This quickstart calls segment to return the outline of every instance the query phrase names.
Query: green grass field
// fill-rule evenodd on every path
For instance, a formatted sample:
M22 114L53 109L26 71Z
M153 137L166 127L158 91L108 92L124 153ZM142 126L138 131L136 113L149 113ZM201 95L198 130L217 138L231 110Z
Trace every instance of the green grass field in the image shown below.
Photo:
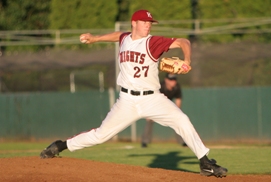
M65 157L80 158L84 159L107 162L149 167L154 168L160 168L172 170L178 170L192 172L198 172L199 170L198 160L189 148L185 148L173 143L156 143L152 144L147 148L141 148L140 143L118 143L108 142L103 144L81 150L75 152L63 151L60 156ZM211 149L209 156L209 158L213 158L217 160L219 164L229 169L229 174L271 174L271 146L265 145L231 145L219 146L215 145L211 146L206 145ZM0 158L30 156L38 156L42 149L51 143L39 142L2 142L0 145Z

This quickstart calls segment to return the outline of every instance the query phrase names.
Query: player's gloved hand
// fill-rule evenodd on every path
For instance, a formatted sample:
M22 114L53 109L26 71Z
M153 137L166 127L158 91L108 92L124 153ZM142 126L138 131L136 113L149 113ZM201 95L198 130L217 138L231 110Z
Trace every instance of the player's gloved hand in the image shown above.
M191 70L191 66L186 62L187 61L181 60L177 57L167 58L169 57L165 57L160 60L160 64L159 68L162 72L163 71L174 74L186 74Z

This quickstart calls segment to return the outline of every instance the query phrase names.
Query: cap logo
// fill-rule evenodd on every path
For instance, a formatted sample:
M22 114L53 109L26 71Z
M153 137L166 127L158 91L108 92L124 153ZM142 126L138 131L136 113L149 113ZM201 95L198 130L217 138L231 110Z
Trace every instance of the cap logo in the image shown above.
M158 21L154 20L152 14L147 10L139 10L135 12L134 13L131 18L131 21L140 21L138 20L143 21L149 21L153 23L158 23Z
M148 17L152 18L151 13L150 12L146 12Z

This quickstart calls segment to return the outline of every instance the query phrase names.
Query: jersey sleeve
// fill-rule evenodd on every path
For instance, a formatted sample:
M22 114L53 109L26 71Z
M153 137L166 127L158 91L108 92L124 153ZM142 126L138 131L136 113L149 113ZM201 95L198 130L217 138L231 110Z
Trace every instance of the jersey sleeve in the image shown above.
M120 45L122 41L125 37L131 33L132 32L125 32L121 34L119 40L119 45Z
M176 39L177 38L168 38L161 36L152 36L149 43L149 47L151 55L156 59L158 59L163 53L168 51L170 46Z

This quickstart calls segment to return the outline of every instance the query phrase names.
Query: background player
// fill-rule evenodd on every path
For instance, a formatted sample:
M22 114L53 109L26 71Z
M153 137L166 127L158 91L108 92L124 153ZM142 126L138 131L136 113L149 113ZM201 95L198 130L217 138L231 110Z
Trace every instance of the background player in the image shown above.
M171 74L167 73L164 79L161 83L161 85L160 92L164 94L167 98L175 102L176 106L179 108L181 108L182 102L182 90L180 85L177 81L177 75L175 74ZM147 147L150 142L151 142L153 127L154 122L152 120L148 119L146 119L146 123L142 137L142 140L141 145L143 148ZM176 134L176 138L177 142L183 146L187 146L180 135Z
M158 72L158 61L162 54L170 49L178 48L182 50L186 64L190 66L191 48L189 40L182 38L168 38L160 36L153 36L149 34L153 23L158 23L152 16L150 12L146 10L139 10L134 13L131 19L132 32L113 32L108 34L95 36L89 33L83 34L80 37L81 42L85 43L106 42L119 42L120 45L118 62L120 70L117 80L117 84L121 87L121 91L117 100L99 127L79 134L64 141L58 140L54 142L42 151L40 155L41 158L52 158L60 152L66 149L70 151L74 151L106 142L118 133L126 128L136 121L142 118L148 118L164 126L168 126L175 130L177 134L181 135L187 145L199 159L201 174L207 176L213 175L217 177L224 177L227 173L227 169L217 165L215 160L209 160L207 156L209 149L205 147L189 119L177 106L159 91L160 87ZM189 70L183 70L186 72Z

